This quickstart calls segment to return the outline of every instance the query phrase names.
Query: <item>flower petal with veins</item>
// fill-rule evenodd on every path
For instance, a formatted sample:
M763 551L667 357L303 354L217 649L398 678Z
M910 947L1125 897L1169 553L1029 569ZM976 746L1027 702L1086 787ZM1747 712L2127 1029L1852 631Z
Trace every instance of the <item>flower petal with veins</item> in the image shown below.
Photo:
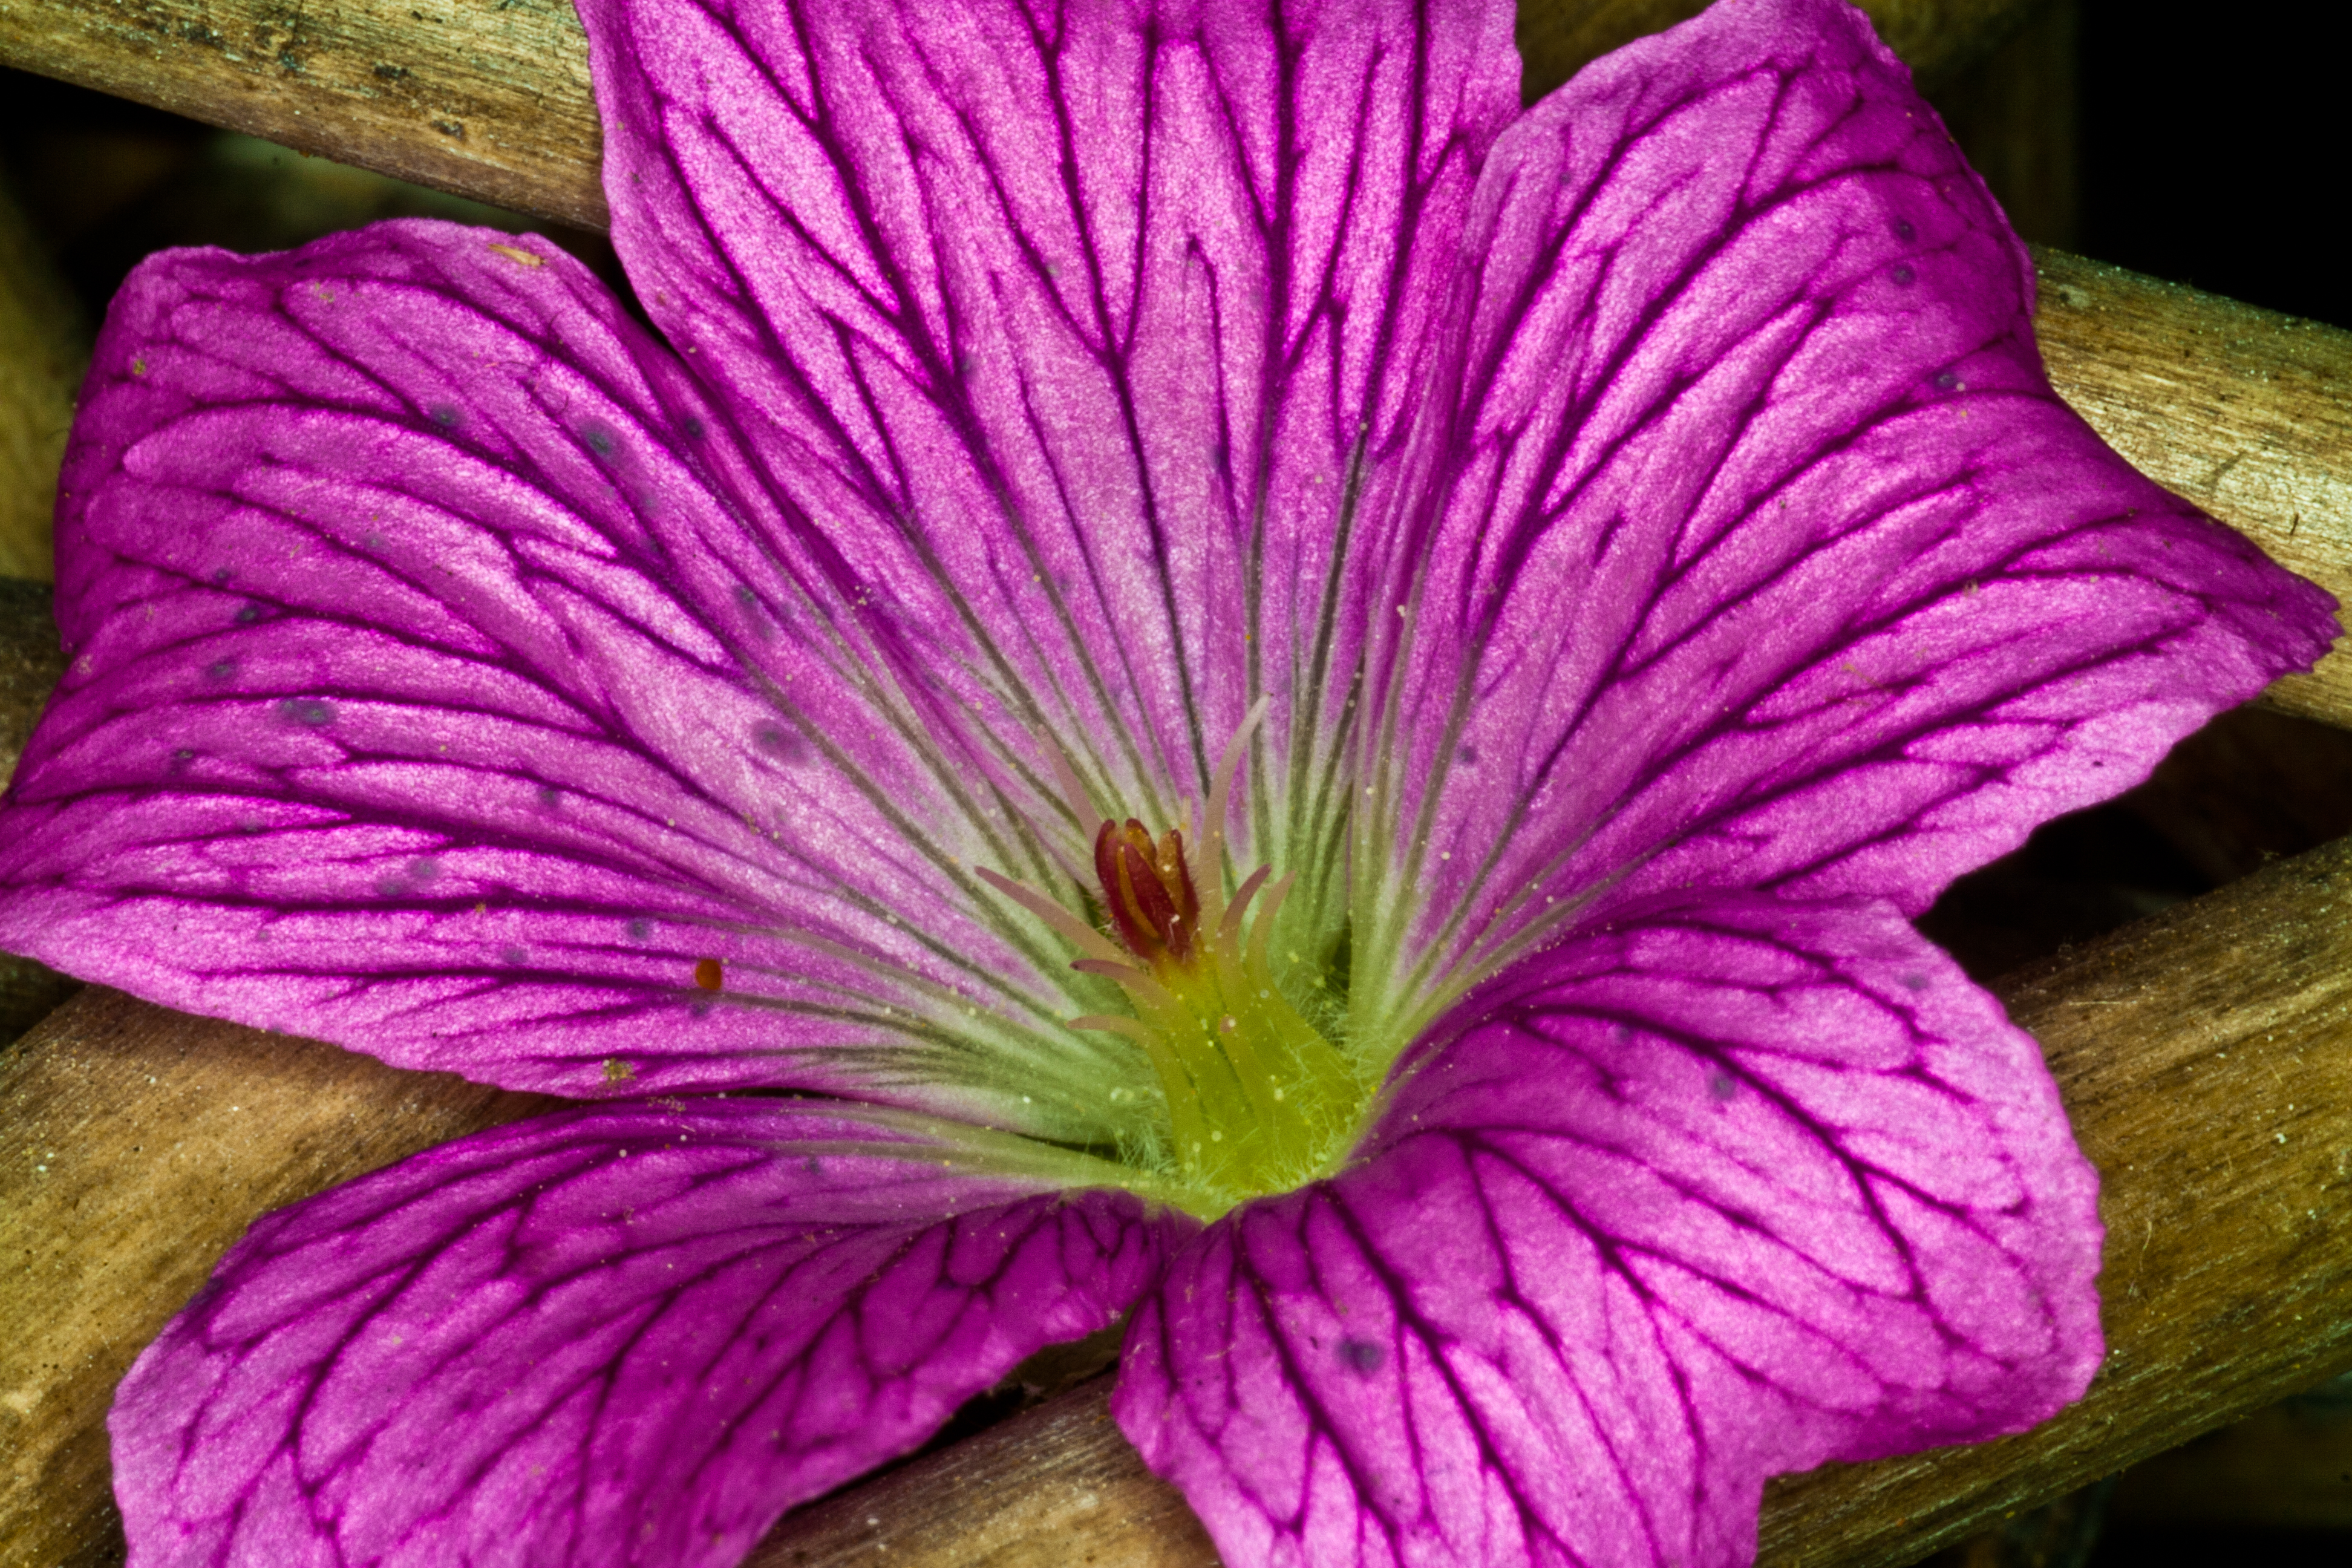
M825 1109L708 1100L677 1110L640 1103L561 1112L451 1143L260 1220L126 1378L111 1415L116 1487L138 1563L615 1564L731 1565L788 1505L827 1490L918 1442L1034 1350L1108 1326L1157 1274L1164 1248L1190 1227L1120 1194L1039 1191L1040 1184L961 1173L954 1152Z
M2103 1354L2092 1283L2100 1257L2095 1174L2066 1136L2055 1090L2033 1042L1886 904L1719 893L1649 906L1531 959L1464 1004L1409 1060L1359 1162L1337 1178L1235 1211L1180 1255L1132 1326L1113 1410L1152 1468L1181 1487L1229 1561L1260 1563L1576 1563L1590 1568L1724 1568L1750 1561L1760 1487L1771 1474L2021 1430L2079 1395Z
M1886 897L1916 915L1957 875L2014 847L2034 824L2129 788L2187 731L2322 653L2335 634L2327 596L2129 468L2049 388L2032 334L2032 267L1987 192L1858 10L1812 0L1728 5L1594 64L1507 132L1485 166L1465 248L1484 260L1457 288L1444 335L1456 362L1424 436L1444 487L1393 541L1393 669L1376 761L1394 798L1360 825L1359 943L1371 942L1391 1009L1492 970L1594 900L1697 884Z
M1518 106L1510 5L1492 0L1331 0L1272 9L1221 1L1123 5L862 0L760 6L593 0L582 5L604 124L615 243L652 317L737 410L778 494L814 516L928 643L907 650L1013 767L1042 731L1073 752L1105 815L1172 826L1256 698L1272 702L1237 844L1300 875L1299 916L1339 900L1345 764L1373 523L1386 513L1477 164Z
M64 481L68 566L59 613L72 667L17 774L0 845L0 943L170 1004L338 1040L403 1064L583 1098L650 1089L800 1086L915 1098L1003 1124L1087 1128L1085 1106L1024 1110L1004 1082L1056 1083L1103 1048L1057 1027L1078 1006L1059 954L1018 923L992 920L971 863L1036 864L955 773L950 746L898 702L837 561L763 497L726 416L583 267L550 247L527 251L487 231L404 221L268 258L177 251L142 264L109 316ZM725 976L720 998L696 982L706 959Z

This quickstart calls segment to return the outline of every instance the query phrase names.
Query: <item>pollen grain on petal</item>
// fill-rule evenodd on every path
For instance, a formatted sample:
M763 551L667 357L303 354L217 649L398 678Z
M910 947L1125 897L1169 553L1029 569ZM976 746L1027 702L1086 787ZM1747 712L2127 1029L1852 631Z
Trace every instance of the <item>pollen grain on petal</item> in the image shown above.
M705 957L696 963L693 976L695 984L704 992L717 993L722 989L724 979L723 964L716 957Z

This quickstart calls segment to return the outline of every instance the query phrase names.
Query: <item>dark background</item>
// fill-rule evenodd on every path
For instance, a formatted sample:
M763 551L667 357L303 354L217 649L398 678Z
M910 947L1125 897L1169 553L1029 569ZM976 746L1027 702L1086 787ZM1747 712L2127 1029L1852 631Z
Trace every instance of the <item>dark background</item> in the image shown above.
M2145 0L2082 0L2079 64L2080 227L2074 248L2100 259L2288 312L2352 328L2352 272L2343 241L2352 185L2352 53L2322 20L2346 15L2335 5L2189 5Z

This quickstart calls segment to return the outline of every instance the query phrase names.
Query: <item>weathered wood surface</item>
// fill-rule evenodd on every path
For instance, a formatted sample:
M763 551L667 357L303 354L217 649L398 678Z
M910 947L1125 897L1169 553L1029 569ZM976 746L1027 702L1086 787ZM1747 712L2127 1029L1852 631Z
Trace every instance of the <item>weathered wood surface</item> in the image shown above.
M2352 332L2259 309L2047 249L2038 253L2042 285L2037 332L2054 385L2106 440L2144 472L2251 537L2273 557L2335 593L2352 618ZM2272 688L2265 700L2288 710L2352 727L2352 645L2342 639L2313 675L2287 678Z
M62 673L63 658L48 607L50 592L48 584L0 578L0 788L12 775L26 738L47 695ZM0 1048L17 1037L71 993L71 984L34 962L0 952ZM0 489L0 503L8 493Z
M47 697L63 673L63 656L49 609L49 584L0 576L0 787L4 787L13 773L25 742Z
M218 1256L259 1214L436 1143L549 1103L442 1076L404 1072L330 1047L180 1015L96 987L83 991L0 1058L0 1563L14 1568L81 1568L121 1560L121 1527L111 1505L103 1420L115 1384L147 1341L202 1282Z
M2352 840L2286 862L1999 987L2017 1017L2045 1044L2084 1146L2102 1171L2109 1248L2102 1286L2112 1354L2087 1400L2032 1434L1990 1445L1811 1474L1776 1484L1767 1498L1763 1563L1892 1566L2003 1515L2063 1491L2352 1365ZM323 1047L195 1020L91 990L0 1060L0 1511L8 1568L103 1563L115 1548L103 1484L102 1413L114 1379L244 1225L259 1211L528 1105L452 1079L404 1074ZM1209 1561L1203 1540L1172 1492L1144 1472L1104 1415L1098 1383L787 1520L754 1560L771 1568L886 1559L931 1568L1072 1563L1167 1568Z
M1786 1479L1768 1489L1759 1563L1861 1567L1905 1563L2018 1510L2063 1493L2352 1364L2352 841L2296 858L1996 988L2047 1049L2084 1146L2101 1170L2109 1242L2102 1286L2111 1355L2087 1399L2032 1433L1995 1443ZM1023 1568L1084 1563L1101 1568L1196 1568L1215 1559L1173 1491L1143 1471L1107 1416L1105 1379L787 1520L751 1560L760 1568L887 1562L904 1568Z
M50 518L58 466L89 346L79 305L30 227L0 171L0 578L47 580L51 575Z
M541 216L601 227L605 212L595 174L600 138L586 68L584 37L568 0L353 0L311 7L287 0L0 0L0 62L85 85L313 153ZM1521 37L1531 88L1546 91L1591 56L1696 13L1698 0L1529 0L1522 8ZM1864 0L1892 45L1932 80L1997 44L2045 0Z
M538 216L602 227L605 211L595 174L601 140L588 79L584 37L569 0L344 0L320 6L292 0L0 0L0 62L78 83L312 153Z

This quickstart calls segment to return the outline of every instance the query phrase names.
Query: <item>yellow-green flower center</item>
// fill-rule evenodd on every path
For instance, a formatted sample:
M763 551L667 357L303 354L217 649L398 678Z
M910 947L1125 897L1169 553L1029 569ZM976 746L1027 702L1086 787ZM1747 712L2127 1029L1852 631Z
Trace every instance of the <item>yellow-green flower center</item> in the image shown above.
M1256 870L1227 902L1213 870L1196 886L1181 833L1171 829L1156 840L1132 817L1123 824L1105 821L1097 835L1095 859L1102 893L1124 953L1079 959L1074 966L1118 983L1132 1007L1132 1017L1094 1016L1073 1020L1076 1026L1114 1031L1137 1041L1150 1057L1163 1089L1178 1181L1218 1210L1250 1195L1287 1190L1327 1173L1343 1152L1366 1098L1346 1058L1292 1006L1276 984L1267 958L1268 940L1289 878L1267 885L1267 868Z

